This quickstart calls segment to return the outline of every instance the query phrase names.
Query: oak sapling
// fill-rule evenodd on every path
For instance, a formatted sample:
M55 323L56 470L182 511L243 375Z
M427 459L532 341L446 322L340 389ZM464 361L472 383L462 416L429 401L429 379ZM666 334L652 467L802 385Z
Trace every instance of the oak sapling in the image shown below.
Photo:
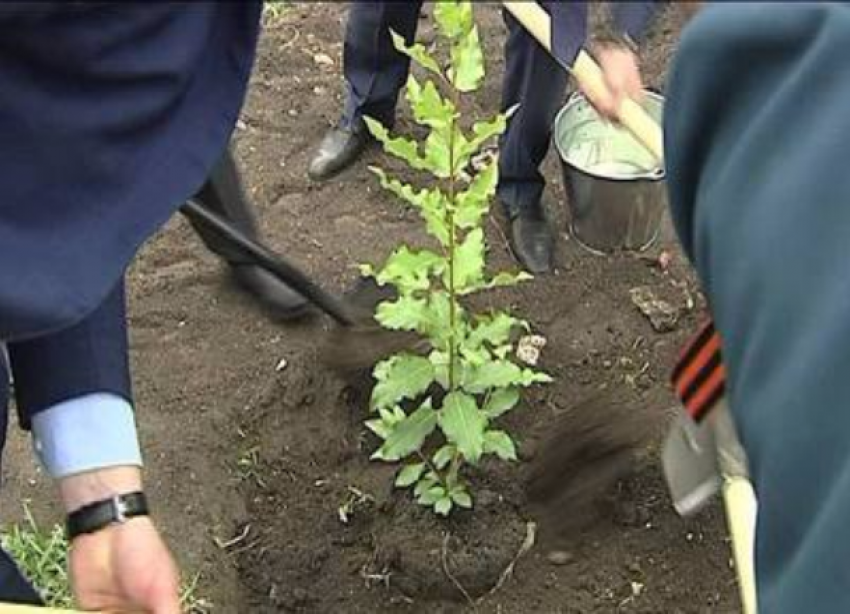
M482 164L471 164L488 144L504 131L510 112L481 121L467 121L460 111L464 97L480 88L486 70L471 1L444 1L433 5L438 34L435 46L445 48L446 60L441 63L434 52L419 44L407 45L401 36L392 33L396 48L426 70L429 78L421 82L411 74L405 90L415 121L429 131L423 142L392 134L378 122L367 118L367 126L386 152L432 177L427 187L418 189L391 176L379 168L372 168L382 186L418 211L434 248L398 247L378 270L366 264L362 272L375 278L380 285L390 284L397 290L397 299L379 304L375 317L384 328L416 332L429 342L427 354L400 353L374 366L375 386L369 403L374 416L366 424L383 442L372 458L403 463L394 483L399 487L412 489L418 502L445 516L455 507L471 508L474 502L462 474L464 465L475 465L488 454L510 462L517 459L514 440L508 432L498 426L499 418L518 404L521 389L552 380L545 374L515 362L512 335L529 325L504 311L473 313L463 303L465 297L497 287L510 286L531 278L527 273L486 273L486 246L483 227L498 180L497 157L492 155Z

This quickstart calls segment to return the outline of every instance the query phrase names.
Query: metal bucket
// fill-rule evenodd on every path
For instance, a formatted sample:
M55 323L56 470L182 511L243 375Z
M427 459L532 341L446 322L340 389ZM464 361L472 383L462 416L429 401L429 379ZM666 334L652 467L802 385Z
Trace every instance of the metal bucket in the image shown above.
M556 147L559 153L570 212L570 233L581 245L599 254L620 250L641 251L649 247L657 238L666 203L666 191L664 185L664 170L649 152L626 131L603 120L582 94L574 94L556 117L553 133ZM664 101L662 96L647 91L643 105L652 116L661 122Z

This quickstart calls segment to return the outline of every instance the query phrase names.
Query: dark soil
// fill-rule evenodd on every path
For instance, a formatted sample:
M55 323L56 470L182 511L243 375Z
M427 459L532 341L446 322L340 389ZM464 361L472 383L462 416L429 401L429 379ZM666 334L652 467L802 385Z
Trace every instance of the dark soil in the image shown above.
M559 234L557 273L484 299L525 316L547 341L541 365L556 381L532 392L507 422L520 443L520 466L487 463L471 475L477 508L440 521L391 488L394 467L367 461L373 442L363 426L364 391L325 369L317 358L331 322L320 316L296 325L277 325L228 283L221 267L182 220L176 220L141 254L130 276L133 352L139 420L147 453L149 482L160 520L187 572L201 572L199 591L215 603L215 612L594 612L731 612L739 609L720 505L689 521L675 516L660 470L656 450L674 405L666 378L680 345L699 319L701 300L667 222L657 245L643 255L591 256L567 236L565 199L554 157L547 162L548 203ZM335 181L316 186L304 174L312 150L342 108L340 67L344 3L298 3L266 30L251 94L236 136L237 150L269 244L302 266L329 289L341 292L356 280L355 263L380 261L399 242L415 243L421 239L417 218L379 190L366 165L383 159L377 151ZM490 73L478 103L486 113L498 109L504 30L496 5L479 3ZM568 428L564 457L552 456L552 436L564 422L583 425L603 444L616 432L643 433L637 453L614 445L607 456L595 448L571 449ZM631 302L630 289L643 285L679 310L675 330L659 335ZM679 24L671 14L656 28L645 63L651 85L659 87ZM23 499L46 488L37 472L17 461L26 453L19 441L13 447L11 490ZM488 226L492 263L501 269L514 266L497 215ZM597 481L572 482L573 460L602 458ZM523 483L533 474L548 508L530 506ZM540 465L562 467L566 489L539 476ZM674 255L669 268L657 264L662 249ZM398 129L410 129L407 110L402 106ZM333 59L333 66L316 60L321 52ZM429 21L422 20L422 36L428 38Z

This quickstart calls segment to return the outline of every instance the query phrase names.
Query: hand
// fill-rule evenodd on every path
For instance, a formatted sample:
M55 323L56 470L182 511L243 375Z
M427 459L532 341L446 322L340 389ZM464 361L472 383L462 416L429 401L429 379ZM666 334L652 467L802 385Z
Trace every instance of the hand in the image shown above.
M81 608L114 613L144 612L151 614L180 614L180 610L177 571L171 556L150 519L139 517L120 525L116 525L92 534L79 536L75 539L71 549L69 566L76 601Z
M625 46L609 43L604 43L593 47L594 55L602 70L607 92L600 96L596 92L584 91L588 99L594 107L602 116L611 121L617 122L619 109L623 99L628 97L637 102L642 99L644 87L640 71L637 55Z
M69 567L75 598L81 608L113 613L180 614L178 575L175 563L151 520L146 517L136 517L123 524L112 526L94 533L79 536L73 541L69 557ZM140 471L134 467L122 467L94 471L66 478L59 483L66 510L72 511L86 504L118 494L141 490Z

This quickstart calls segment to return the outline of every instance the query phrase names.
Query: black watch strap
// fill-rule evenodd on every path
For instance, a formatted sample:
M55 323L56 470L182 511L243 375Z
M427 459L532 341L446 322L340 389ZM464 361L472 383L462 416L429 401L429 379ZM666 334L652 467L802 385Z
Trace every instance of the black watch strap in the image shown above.
M150 514L146 498L143 492L135 492L116 496L89 504L69 514L66 523L67 539L72 540L80 535L94 533L111 525L123 523L132 518Z

